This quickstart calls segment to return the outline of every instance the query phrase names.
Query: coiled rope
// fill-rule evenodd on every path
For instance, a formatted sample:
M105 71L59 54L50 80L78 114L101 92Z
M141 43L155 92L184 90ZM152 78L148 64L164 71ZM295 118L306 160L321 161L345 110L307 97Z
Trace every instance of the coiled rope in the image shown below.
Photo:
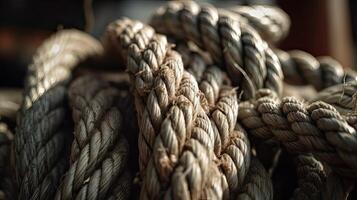
M128 144L122 133L122 117L118 108L116 105L119 97L119 91L103 81L91 76L84 76L74 81L71 85L69 91L69 98L72 109L72 113L75 126L74 138L71 150L71 163L68 171L61 182L61 186L57 192L56 199L104 199L110 195L116 196L117 199L127 199L130 193L131 183L130 173L125 169L128 158L129 150ZM110 191L116 183L120 188Z
M330 105L323 102L315 102L307 105L292 97L286 97L279 101L275 98L267 96L259 99L253 104L246 102L240 104L241 109L237 118L251 134L262 139L268 139L272 138L281 142L291 153L312 153L318 159L329 165L335 172L344 177L349 178L356 178L356 164L354 156L356 152L357 137L355 129L347 123L345 119L339 114L335 108Z
M71 70L81 62L90 57L94 57L102 53L102 47L98 42L88 35L79 31L73 30L65 30L59 32L46 41L38 50L30 66L25 85L23 102L19 112L19 116L15 138L16 168L17 176L17 180L19 184L19 199L51 199L56 191L59 181L66 168L67 164L65 153L65 139L71 136L67 119L66 121L66 86L71 77Z
M277 7L273 6L263 5L265 6L259 5L253 5L251 6L236 6L232 8L229 8L229 10L238 14L242 17L247 20L246 24L247 23L257 30L264 40L274 43L276 43L284 39L288 34L290 27L290 19L288 15L284 11Z
M225 66L231 78L232 82L236 85L240 85L242 91L244 91L243 98L248 99L254 96L257 90L261 88L269 88L281 95L282 89L282 84L281 82L283 77L278 59L274 53L260 37L254 29L247 25L240 24L236 16L226 12L221 13L215 8L209 5L200 6L194 2L189 1L183 2L171 2L167 5L159 8L152 18L151 23L155 29L159 32L174 36L176 38L194 42L198 46L202 49L210 53L214 62L221 66Z

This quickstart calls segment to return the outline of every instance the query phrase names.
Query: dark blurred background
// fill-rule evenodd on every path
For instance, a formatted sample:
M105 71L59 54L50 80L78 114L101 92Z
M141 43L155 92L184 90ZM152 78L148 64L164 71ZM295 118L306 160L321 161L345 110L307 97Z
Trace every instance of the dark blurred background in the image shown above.
M99 38L108 23L122 16L126 16L144 21L148 21L152 12L160 5L166 1L145 1L83 0L58 0L54 1L42 0L0 0L0 87L20 87L28 65L35 50L45 38L57 30L65 28L78 28L89 32ZM289 36L278 46L284 49L302 49L316 56L325 55L332 56L342 63L344 67L355 67L355 51L357 32L357 1L349 0L244 0L228 1L220 0L214 1L206 1L221 7L226 7L231 5L270 4L279 6L288 13L291 18L292 24Z

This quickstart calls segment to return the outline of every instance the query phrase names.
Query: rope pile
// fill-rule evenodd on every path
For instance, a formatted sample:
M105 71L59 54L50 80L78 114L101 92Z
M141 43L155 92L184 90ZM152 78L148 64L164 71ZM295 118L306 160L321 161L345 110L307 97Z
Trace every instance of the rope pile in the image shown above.
M346 199L354 189L354 182L357 177L357 77L354 71L345 71L338 62L328 57L316 58L309 54L298 50L286 52L274 46L287 35L290 25L289 17L279 8L262 6L235 7L228 10L216 8L210 4L201 5L191 1L171 2L159 8L153 15L149 25L139 21L123 18L109 24L100 42L83 32L75 30L61 30L45 41L37 51L29 68L23 91L23 102L18 111L14 137L5 122L0 123L0 199L221 199ZM310 85L317 91L315 96L305 100L289 96L283 98L283 88L286 83L297 86ZM285 158L281 154L287 155L292 162L291 179L281 179L284 184L290 187L289 191L282 191L280 186L274 180L279 179L281 166ZM93 72L93 65L99 65L102 59L111 59L118 64L116 72L109 72L99 67Z

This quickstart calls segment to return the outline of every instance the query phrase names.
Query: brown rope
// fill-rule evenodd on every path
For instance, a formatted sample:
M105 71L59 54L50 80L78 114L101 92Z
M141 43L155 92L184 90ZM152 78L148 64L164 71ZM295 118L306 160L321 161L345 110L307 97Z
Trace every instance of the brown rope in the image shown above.
M351 81L346 83L335 85L324 90L320 92L314 97L309 101L311 102L318 101L322 101L327 103L335 107L339 112L340 113L344 115L355 115L357 111L357 81Z
M242 188L241 188L239 193L237 197L238 200L247 200L245 199L253 200L257 200L261 199L272 200L273 198L273 188L271 180L268 174L258 159L254 158L252 158L251 163L246 179Z
M201 48L209 52L215 62L226 67L233 82L237 85L241 85L241 90L245 92L243 95L245 99L253 97L257 90L264 87L269 88L280 94L282 90L282 85L281 80L283 76L281 71L280 64L276 56L267 45L253 29L247 25L240 25L237 17L225 12L223 14L213 7L209 5L200 6L190 0L183 2L171 2L166 6L159 8L152 18L151 23L158 31L169 35L173 35L176 38L188 40L193 42Z
M30 66L25 85L23 103L20 110L15 139L15 146L17 179L19 183L19 199L52 199L58 184L58 183L66 167L65 146L65 141L70 133L68 122L66 119L66 108L65 104L66 94L66 85L70 77L71 70L81 62L85 60L89 57L94 57L102 53L102 47L98 42L88 35L82 32L74 30L65 30L59 32L50 38L38 49Z
M322 199L322 193L323 187L326 181L326 175L322 163L316 160L313 156L309 155L299 155L296 159L297 170L298 180L298 188L295 189L292 199L301 200L315 200Z
M289 51L291 52L285 52L281 50L276 50L277 55L281 63L285 79L283 80L289 83L295 85L304 85L308 84L311 85L318 90L324 89L331 86L347 82L354 80L357 80L357 73L350 71L344 72L342 66L335 60L329 57L321 57L317 59L310 54L299 50Z
M292 97L283 98L280 102L273 98L268 97L264 97L259 99L253 104L246 102L240 104L239 121L248 129L250 133L257 137L264 139L272 138L279 141L292 153L312 153L318 159L328 164L335 172L344 177L354 178L357 176L356 171L356 160L353 155L356 155L357 138L355 129L347 123L345 119L330 105L322 102L317 102L307 105Z
M75 125L74 139L72 144L71 153L71 166L62 181L61 186L57 192L56 199L65 199L82 198L86 199L93 198L103 199L110 194L115 195L109 191L117 182L123 174L125 169L128 157L128 144L122 133L122 117L119 110L115 105L118 101L119 91L114 88L109 86L106 82L91 76L84 76L74 81L69 90L69 97L73 112L72 113ZM121 180L126 181L129 185L125 191L115 190L121 195L122 199L127 199L130 192L130 176L126 176L128 180Z
M232 8L229 8L229 10L234 12L246 19L249 24L257 30L264 40L276 43L284 39L288 34L290 26L290 19L288 15L281 9L277 7L273 6L263 5L255 5L251 6L236 6Z

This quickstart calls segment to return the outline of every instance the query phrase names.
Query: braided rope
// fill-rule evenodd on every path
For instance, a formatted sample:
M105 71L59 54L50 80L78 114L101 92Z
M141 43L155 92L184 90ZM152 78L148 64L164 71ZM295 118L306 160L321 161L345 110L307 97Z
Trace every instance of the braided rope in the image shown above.
M29 70L25 84L23 103L19 115L17 130L15 137L16 168L19 185L19 199L50 199L55 192L59 181L66 167L66 160L64 155L65 139L70 132L66 127L66 109L65 105L66 91L66 85L70 77L70 71L82 61L90 57L101 54L102 48L98 42L86 34L75 30L65 30L59 32L46 41L37 51Z
M269 97L264 97L257 100L254 105L250 103L246 102L240 104L239 121L249 130L248 132L262 139L268 139L272 138L281 142L292 153L312 153L316 158L328 164L335 172L344 177L356 178L356 149L357 143L356 130L346 122L346 121L331 105L321 102L317 102L307 105L292 97L283 98L280 102L273 98Z
M355 72L349 71L344 72L343 68L337 61L332 58L328 57L321 57L317 59L310 54L299 50L294 50L289 52L285 52L281 50L275 50L282 66L284 77L284 81L291 84L298 85L304 85L308 84L311 85L318 90L324 89L328 87L346 82L353 81L357 80L357 76Z
M252 6L236 6L232 8L229 8L229 10L238 14L247 20L247 24L248 23L257 30L264 40L276 43L284 39L288 34L290 26L290 19L288 15L281 9L277 7L273 6L263 5L254 5Z
M119 109L115 105L118 99L119 91L114 88L109 86L106 82L96 79L91 76L84 76L74 81L70 87L69 92L69 97L73 112L73 117L75 125L74 139L72 144L71 159L71 166L62 181L61 186L57 192L56 199L67 199L82 198L87 199L92 198L97 199L103 199L108 195L111 188L122 175L128 159L128 144L121 133L122 119ZM125 191L126 195L122 195L126 199L129 195L130 189L123 191L115 191L123 194Z
M220 65L225 65L234 84L239 85L244 92L243 96L245 99L253 97L257 90L264 87L269 88L281 95L282 87L281 80L283 76L281 71L280 64L275 54L253 29L247 25L240 25L237 17L228 12L219 13L217 9L209 5L199 7L195 2L189 1L183 2L171 2L166 6L159 8L152 18L151 23L158 31L167 34L172 35L176 38L192 41L201 48L208 51L216 63ZM239 79L244 76L242 80Z
M0 199L15 199L16 196L15 191L14 184L11 175L10 153L11 151L11 143L14 137L9 128L4 122L0 122L0 178Z
M238 200L246 199L257 200L261 199L272 200L273 198L273 188L271 180L268 174L258 159L254 158L252 158L250 167L245 181L243 186L240 191L237 197Z

